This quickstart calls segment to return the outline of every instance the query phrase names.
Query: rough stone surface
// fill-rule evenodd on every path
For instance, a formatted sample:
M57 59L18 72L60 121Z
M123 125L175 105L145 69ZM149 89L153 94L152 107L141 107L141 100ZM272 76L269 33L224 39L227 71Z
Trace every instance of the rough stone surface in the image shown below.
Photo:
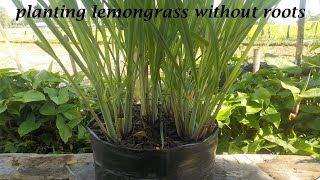
M252 179L256 180L273 179L285 180L288 179L316 179L320 178L320 159L303 156L283 156L261 155L218 155L216 158L215 179L231 180L236 179ZM2 154L0 157L0 179L6 179L37 180L44 179L67 180L87 180L94 179L93 154L59 155L48 155L26 154Z

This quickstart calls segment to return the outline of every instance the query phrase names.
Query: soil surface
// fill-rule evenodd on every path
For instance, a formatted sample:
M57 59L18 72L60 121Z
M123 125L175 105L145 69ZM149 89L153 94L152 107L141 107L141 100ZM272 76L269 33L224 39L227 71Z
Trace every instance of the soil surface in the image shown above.
M192 143L195 141L189 140L185 140L179 137L178 133L177 133L174 119L172 115L165 115L159 116L160 121L156 121L154 126L152 122L151 117L140 117L140 105L135 105L133 109L133 130L130 136L123 138L119 145L123 147L137 149L162 149L162 144L160 132L160 123L163 122L164 142L164 148L171 148L180 146ZM100 129L97 123L95 123L92 128L93 132L96 133L101 140L108 141L107 139ZM102 119L102 117L99 118Z

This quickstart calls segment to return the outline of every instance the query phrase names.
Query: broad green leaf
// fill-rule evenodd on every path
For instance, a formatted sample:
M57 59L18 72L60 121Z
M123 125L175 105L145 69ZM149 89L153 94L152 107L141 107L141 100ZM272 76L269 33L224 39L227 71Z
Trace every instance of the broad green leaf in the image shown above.
M49 116L53 116L57 114L56 106L55 103L49 100L50 101L48 101L40 108L39 112L43 115Z
M246 108L246 112L247 116L249 114L255 114L261 111L262 109L261 104L260 107L247 105Z
M292 96L292 92L290 90L290 92L285 90L280 92L278 94L276 94L282 98L285 98L291 96Z
M311 47L309 51L311 52L319 48L320 48L320 44L316 44L312 46Z
M282 87L286 89L291 91L293 95L296 95L300 93L300 89L291 84L292 83L286 82L281 82Z
M58 90L54 88L47 88L47 87L43 89L45 93L49 95L49 97L56 97L58 94Z
M238 92L237 91L237 95L234 95L236 96L229 99L228 98L228 102L244 102L248 97L248 95L244 93ZM242 103L245 104L247 103Z
M31 91L16 93L18 94L14 94L14 96L20 98L16 100L21 101L25 103L32 102L41 101L45 101L46 99L43 93L40 92L35 90L29 90Z
M78 119L82 116L81 115L77 110L70 109L67 111L61 113L66 117L66 118L70 120Z
M289 144L285 141L274 135L270 135L262 137L268 141L275 143L280 146L284 148L287 151L288 150L292 152L293 153L299 152L297 151L299 150L295 148L290 144Z
M269 149L277 147L277 144L269 142L268 140L266 144L265 142L264 145L260 148L263 149Z
M320 55L317 55L309 57L305 57L305 59L304 59L306 63L311 65L314 66L320 67Z
M15 153L17 152L19 147L17 146L16 142L7 141L3 143L4 145L3 144L4 150L4 152Z
M274 126L270 124L269 124L262 126L259 130L259 135L262 136L266 136L272 134L273 134L273 132Z
M70 110L70 109L73 110L77 108L77 106L73 104L61 104L63 105L59 105L57 109L57 112L60 113L66 112Z
M50 97L52 101L53 101L58 105L64 104L68 102L69 100L69 93L67 89L63 88L64 89L60 89L59 92L58 96L56 97Z
M28 92L23 96L24 102L28 102L39 101L45 101L46 99L44 95L45 94L40 93L42 92L32 90Z
M252 117L248 116L248 117L241 120L239 122L249 127L252 127L258 130L260 129L259 121L254 117Z
M20 125L18 129L18 132L20 136L23 136L39 128L41 125L42 124L41 121L36 121L34 114L30 114L26 117L28 118L21 124Z
M318 106L309 105L301 104L300 107L300 111L312 114L320 114L320 107Z
M315 152L312 144L305 140L298 138L299 139L294 139L296 140L292 143L291 143L295 148L299 150L299 154L304 155L310 155L310 154L316 157L320 156L319 155L319 154ZM306 153L308 154L305 154Z
M58 90L51 88L45 88L44 91L49 95L50 99L58 105L64 104L68 102L69 100L69 91L65 88L61 88L63 89Z
M244 153L242 149L238 146L240 146L240 144L233 143L229 143L228 152L230 154L243 154Z
M11 106L8 110L7 108L7 110L9 114L20 116L20 112L21 108L20 108L16 105Z
M314 89L310 89L306 91L299 95L300 97L305 98L311 98L320 97L320 88L312 88Z
M260 104L263 104L261 103L266 102L266 104L269 104L270 102L271 95L269 91L266 89L260 86L260 87L257 88L251 96L251 99Z
M7 106L4 100L1 100L0 103L0 114L1 114L7 110Z
M11 120L13 119L3 114L1 114L0 117L0 126L5 126L6 123L10 120Z
M43 82L60 82L62 81L60 77L57 76L57 75L44 70L41 71L34 76L33 87L33 89L37 89L38 85Z
M247 154L255 154L259 151L260 151L261 148L260 145L264 140L262 139L257 140L252 142L249 142L249 143L246 147Z
M223 120L229 119L229 118L232 113L233 107L229 106L222 106L216 118L216 119L220 121L225 121Z
M276 128L280 128L279 127L281 120L281 113L279 113L276 109L272 107L268 107L265 111L261 112L262 118L274 124Z
M271 95L276 95L282 88L279 80L277 79L275 80L269 79L266 81L264 81L263 86L264 87L269 91Z
M78 139L84 139L86 136L87 131L86 128L81 125L79 125L78 128Z
M268 65L276 67L283 71L293 74L300 74L302 73L302 69L298 66L295 64L286 60L276 57L266 57L266 59L265 59Z
M82 119L83 118L76 118L78 119L68 120L70 121L66 124L72 129L74 128L81 123Z
M61 115L57 115L56 124L57 129L58 127L59 133L59 134L61 138L64 142L65 143L67 143L69 139L72 135L72 130L66 123L67 119L66 119Z
M319 131L320 131L320 117L316 118L314 118L306 119L304 121L304 125L309 128Z
M62 112L62 113L67 119L71 120L75 119L79 119L81 116L80 112L74 109L69 109L66 111Z

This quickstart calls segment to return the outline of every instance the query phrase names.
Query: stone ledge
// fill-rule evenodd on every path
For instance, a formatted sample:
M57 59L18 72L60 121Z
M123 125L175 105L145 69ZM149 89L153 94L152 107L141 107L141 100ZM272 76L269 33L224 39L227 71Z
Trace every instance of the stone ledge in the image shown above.
M316 159L311 157L301 156L284 156L262 155L218 155L216 158L216 170L215 168L216 179L253 179L257 180L268 179L316 179L320 177L320 159ZM64 180L68 179L73 180L87 180L94 179L94 171L92 154L78 154L56 155L21 154L0 154L0 179L9 179L34 180L49 179Z

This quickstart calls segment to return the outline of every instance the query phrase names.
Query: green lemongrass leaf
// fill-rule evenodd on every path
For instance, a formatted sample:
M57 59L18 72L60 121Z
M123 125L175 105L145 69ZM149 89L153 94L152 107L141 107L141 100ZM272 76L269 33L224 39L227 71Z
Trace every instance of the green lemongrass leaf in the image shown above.
M181 137L190 138L196 140L205 136L213 130L213 120L217 115L231 86L241 71L240 67L257 37L261 31L268 18L263 18L264 8L271 8L278 4L279 0L263 1L252 0L244 1L229 1L223 0L222 4L234 8L246 8L258 7L257 18L197 18L189 12L189 16L185 18L167 19L163 17L151 18L148 21L144 18L95 18L87 16L85 20L79 22L72 18L53 18L55 19L44 18L44 21L52 32L92 83L97 94L98 103L102 113L106 129L90 106L86 97L69 74L65 65L56 54L41 32L35 25L32 19L28 20L39 38L38 45L45 51L54 58L66 73L79 94L88 106L91 112L110 141L117 142L124 136L129 135L132 129L133 106L135 95L142 103L141 108L144 115L151 117L155 121L158 117L159 110L173 113L178 133ZM162 0L144 1L133 0L129 1L99 0L81 1L88 13L93 13L93 4L100 8L131 9L141 8L142 10L162 8L171 9L178 8L183 9L206 8L212 6L212 1L207 0L203 1ZM233 71L229 70L228 63L251 29L260 18L258 27L248 46ZM60 6L64 4L70 8L80 9L77 1L60 0L62 1L49 0L51 6ZM221 75L226 75L226 81L223 86L219 87ZM49 7L44 0L39 0L41 7L45 8ZM18 0L14 0L16 5L22 7ZM72 44L65 39L64 35L68 36ZM75 117L71 114L69 118L69 120ZM164 139L161 134L162 144ZM67 134L63 140L67 140ZM135 89L140 86L140 90ZM99 47L98 42L102 43ZM159 133L163 134L163 130Z

